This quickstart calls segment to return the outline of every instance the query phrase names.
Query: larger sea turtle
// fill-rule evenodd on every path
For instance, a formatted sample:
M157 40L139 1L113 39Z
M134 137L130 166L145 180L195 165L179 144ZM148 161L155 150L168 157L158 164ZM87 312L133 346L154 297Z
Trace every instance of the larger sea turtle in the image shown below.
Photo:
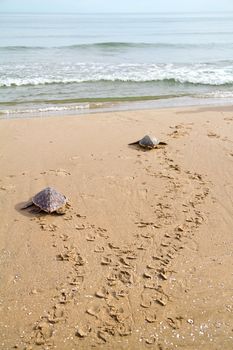
M55 212L59 214L64 214L65 210L65 206L67 203L67 198L52 187L47 187L38 193L28 202L20 209L25 209L32 206L36 207L35 210L37 212L43 211L50 214L51 213Z
M167 145L167 143L166 142L162 142L157 139L157 138L153 136L146 135L141 139L139 140L129 144L130 145L137 145L137 144L142 147L147 149L151 149L155 148L159 145Z

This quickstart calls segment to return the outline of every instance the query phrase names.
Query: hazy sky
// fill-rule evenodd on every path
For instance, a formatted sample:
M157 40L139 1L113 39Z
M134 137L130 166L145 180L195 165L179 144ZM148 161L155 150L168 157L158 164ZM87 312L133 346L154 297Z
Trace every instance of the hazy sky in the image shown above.
M233 0L155 0L0 0L0 12L164 12L195 11L233 11Z

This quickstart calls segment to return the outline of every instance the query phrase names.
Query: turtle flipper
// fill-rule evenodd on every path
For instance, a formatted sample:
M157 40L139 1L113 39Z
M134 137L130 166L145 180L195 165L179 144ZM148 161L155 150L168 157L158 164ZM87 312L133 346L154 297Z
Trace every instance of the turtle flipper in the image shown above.
M135 145L139 144L140 140L127 144L130 145Z
M30 213L35 214L40 213L42 211L41 208L34 206L30 211Z
M26 209L34 205L32 201L31 200L27 202L21 207L21 211L22 210Z
M64 205L63 207L56 210L55 213L58 215L64 215L66 212L66 208Z
M55 212L57 215L62 215L66 214L67 210L71 207L70 203L67 201L62 207L57 209Z
M165 142L159 142L159 145L167 145L167 143Z

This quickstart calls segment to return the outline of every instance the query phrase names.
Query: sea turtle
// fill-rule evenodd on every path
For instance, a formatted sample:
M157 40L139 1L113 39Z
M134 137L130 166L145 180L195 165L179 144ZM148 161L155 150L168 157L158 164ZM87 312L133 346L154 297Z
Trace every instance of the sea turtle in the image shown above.
M51 213L55 212L59 214L64 214L65 212L65 206L67 203L67 198L52 187L47 187L38 193L28 202L20 209L25 209L29 207L33 206L37 207L32 211L38 212L43 211L50 214Z
M160 142L157 138L153 136L145 135L143 138L135 142L128 144L131 145L137 145L137 144L142 147L147 149L151 149L155 148L159 145L166 145L168 144L164 142Z

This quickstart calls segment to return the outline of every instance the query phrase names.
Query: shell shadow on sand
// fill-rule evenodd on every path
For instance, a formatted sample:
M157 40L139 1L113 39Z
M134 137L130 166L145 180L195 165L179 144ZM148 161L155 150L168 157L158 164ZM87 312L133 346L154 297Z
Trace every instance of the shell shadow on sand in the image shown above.
M48 215L48 214L42 211L38 212L37 213L32 211L31 209L25 210L21 209L28 203L28 201L24 201L24 202L17 203L14 208L15 208L16 211L22 215L26 217L33 217L38 216L36 217L40 216L44 216ZM55 213L55 214L52 215L59 215Z

